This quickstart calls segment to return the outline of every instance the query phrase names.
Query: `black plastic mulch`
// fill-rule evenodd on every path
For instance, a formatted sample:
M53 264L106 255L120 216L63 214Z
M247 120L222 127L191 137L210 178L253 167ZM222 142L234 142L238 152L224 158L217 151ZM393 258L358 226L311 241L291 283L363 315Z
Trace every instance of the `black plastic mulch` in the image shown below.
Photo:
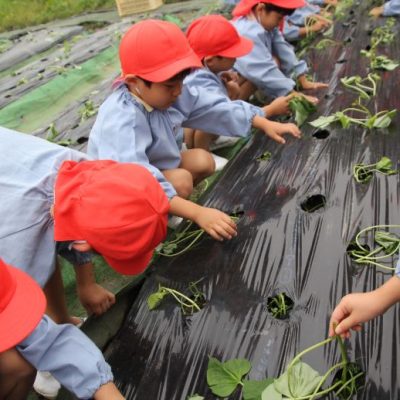
M400 115L397 115L389 130L366 131L359 127L344 129L337 126L328 128L324 139L313 136L316 130L304 124L302 140L288 139L286 146L279 146L257 133L226 169L222 177L204 200L204 204L227 211L239 208L245 212L238 223L239 237L221 244L206 237L189 252L172 259L160 258L133 305L125 322L105 353L112 367L117 384L127 399L182 400L195 393L214 399L206 384L206 372L209 355L224 361L234 358L246 358L252 362L250 380L278 376L293 356L301 350L326 338L330 313L344 294L375 289L392 275L369 266L358 266L345 254L348 244L360 229L371 225L400 223L399 176L376 176L368 185L357 184L352 176L352 165L361 162L376 162L385 154L398 164ZM362 400L396 400L400 398L398 379L400 368L400 315L397 305L380 317L366 324L363 331L353 335L348 344L348 356L366 372L366 384L355 398ZM336 22L334 37L341 40L349 35L353 38L345 45L311 52L310 61L314 66L316 78L331 82L330 90L322 98L318 114L323 115L349 107L355 97L339 83L340 77L358 74L365 77L368 62L358 54L370 41L368 34L373 24L366 14L372 3L364 2L353 6L358 16L348 14L356 23ZM206 303L201 311L188 317L183 316L179 306L167 299L157 310L149 311L145 300L160 284L184 291L189 282L200 280L198 287L205 293ZM383 72L377 95L370 103L371 109L399 108L399 99L396 88L400 75L400 68L392 72ZM322 374L340 359L339 349L334 343L309 355L304 359ZM266 310L267 298L284 291L295 303L287 320L274 319ZM394 59L400 57L399 42L396 38L393 44L379 47L379 51ZM312 212L303 211L301 204L312 196L317 196L322 207ZM270 161L255 160L267 149L273 153ZM241 399L241 391L236 391L229 399ZM347 61L338 64L340 57Z

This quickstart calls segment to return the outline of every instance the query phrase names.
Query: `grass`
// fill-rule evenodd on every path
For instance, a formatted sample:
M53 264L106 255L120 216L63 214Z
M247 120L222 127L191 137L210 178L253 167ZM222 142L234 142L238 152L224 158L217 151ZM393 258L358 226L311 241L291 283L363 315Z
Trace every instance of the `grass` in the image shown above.
M61 19L80 14L85 12L109 9L116 9L116 5L115 0L65 0L61 1L53 0L0 0L0 32L36 25L52 21L57 19Z
M88 12L116 9L116 0L65 0L61 1L57 0L0 0L0 32L23 28L53 21L58 19L62 19ZM175 3L180 0L164 0L164 4Z

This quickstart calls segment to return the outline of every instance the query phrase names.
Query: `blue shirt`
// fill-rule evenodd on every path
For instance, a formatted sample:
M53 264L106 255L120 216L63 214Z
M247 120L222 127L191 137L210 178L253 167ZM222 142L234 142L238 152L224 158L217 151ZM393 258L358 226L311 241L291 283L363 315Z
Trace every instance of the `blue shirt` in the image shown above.
M49 212L54 200L54 185L58 170L64 160L82 161L88 157L84 154L49 142L33 136L12 131L4 128L0 128L0 243L0 253L4 261L28 273L42 288L54 271L56 254L56 243L54 239L53 218Z
M59 325L55 324L49 317L44 316L36 328L29 336L16 346L16 348L22 356L38 370L44 371L48 371L66 388L80 399L90 399L101 386L114 380L110 367L106 362L101 352L91 340L82 332L77 328L71 324Z
M219 75L212 72L207 68L201 68L194 71L185 78L184 85L190 88L196 88L199 90L217 94L226 97L228 101L231 101L232 110L229 112L243 112L247 120L252 121L255 115L265 117L265 112L261 108L241 100L230 100L228 94L226 87Z
M270 32L266 30L255 20L251 20L245 17L240 17L232 22L240 34L253 41L254 45L253 50L248 54L237 59L234 67L239 73L255 85L268 96L277 97L286 95L293 90L295 86L295 82L292 78L296 79L299 75L304 75L308 70L306 63L297 59L293 48L283 37L278 28L274 29ZM280 62L280 68L272 57L277 57Z
M325 4L325 0L308 0L308 3L311 4L321 6Z
M320 7L312 5L308 3L303 7L301 7L295 10L293 14L285 17L283 30L283 34L284 38L288 41L295 41L301 39L299 32L300 31L300 27L304 27L306 24L306 20L310 15L319 14L320 10Z
M400 15L400 0L393 0L386 2L384 5L384 10L382 15L385 16L395 16Z
M97 159L111 159L122 162L134 162L145 166L158 180L169 198L176 195L175 189L165 178L161 171L178 168L181 162L180 152L183 139L183 127L189 127L226 136L245 136L250 133L254 114L250 115L247 108L239 103L230 101L227 96L211 92L203 88L183 85L182 93L174 104L166 110L153 109L149 110L136 98L129 91L126 85L122 84L107 98L100 108L96 120L89 137L88 154Z

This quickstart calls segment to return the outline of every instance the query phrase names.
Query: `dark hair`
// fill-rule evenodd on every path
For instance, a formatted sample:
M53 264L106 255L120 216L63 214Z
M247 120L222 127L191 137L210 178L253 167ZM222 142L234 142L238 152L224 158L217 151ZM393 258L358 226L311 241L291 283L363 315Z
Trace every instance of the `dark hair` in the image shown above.
M187 68L187 69L181 71L167 80L169 82L182 81L184 80L186 76L190 74L192 70L191 68ZM139 77L144 83L147 87L151 87L152 83L155 83Z
M290 9L281 7L268 3L264 3L265 11L268 12L274 11L285 16L289 16L293 14L295 10L296 9Z

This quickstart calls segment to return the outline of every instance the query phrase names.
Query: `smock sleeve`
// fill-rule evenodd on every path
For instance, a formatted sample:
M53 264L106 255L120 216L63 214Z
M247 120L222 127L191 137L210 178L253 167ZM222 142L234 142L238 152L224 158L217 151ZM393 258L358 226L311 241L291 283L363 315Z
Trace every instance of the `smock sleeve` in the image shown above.
M390 1L385 3L384 6L383 16L396 16L400 15L400 0L392 0Z
M253 120L256 115L264 116L263 110L250 104L240 100L231 101L228 96L214 92L204 87L184 85L182 92L178 100L174 105L185 117L182 126L198 129L219 135L244 137L250 134Z
M130 99L125 97L131 96L125 90L121 89L113 93L100 108L97 118L89 137L88 154L95 159L111 159L120 162L128 162L137 163L147 168L158 181L169 199L177 195L174 187L167 181L161 171L150 162L147 152L152 145L153 135L148 121L144 113L137 107L133 103Z
M62 325L58 325L45 315L32 334L19 344L17 349L23 357L37 369L43 371L48 371L66 388L80 399L90 399L101 386L113 380L113 376L110 367L106 362L101 352L89 338L75 326L68 324Z

